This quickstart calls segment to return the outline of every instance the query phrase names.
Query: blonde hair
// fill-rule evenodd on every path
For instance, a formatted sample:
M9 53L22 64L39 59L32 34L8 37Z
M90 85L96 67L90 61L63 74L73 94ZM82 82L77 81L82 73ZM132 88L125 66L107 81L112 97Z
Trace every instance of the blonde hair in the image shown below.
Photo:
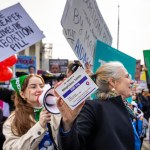
M120 70L125 70L126 72L126 70L122 63L114 61L115 62L110 62L106 63L97 69L95 76L95 82L99 88L97 91L97 97L103 99L105 99L109 97L114 96L114 90L113 92L111 88L110 90L109 79L111 78L115 80L118 80L121 76L122 78L122 71Z

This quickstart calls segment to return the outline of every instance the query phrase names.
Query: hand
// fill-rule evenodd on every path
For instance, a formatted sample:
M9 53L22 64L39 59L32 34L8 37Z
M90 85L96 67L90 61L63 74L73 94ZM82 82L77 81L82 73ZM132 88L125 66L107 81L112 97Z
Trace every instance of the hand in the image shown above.
M142 111L139 109L137 109L137 111L136 115L139 120L143 120L144 115Z
M42 127L42 128L46 128L46 125L48 121L49 123L51 119L51 115L44 107L40 114L39 122Z
M78 107L73 110L67 105L63 99L61 99L61 98L55 90L55 96L57 96L57 106L62 116L63 127L64 131L66 131L70 130L74 121L80 112L85 102L82 102ZM54 88L54 90L59 86L62 82L59 82Z
M85 62L85 71L89 76L93 75L92 69L92 65L87 62L86 64Z
M63 126L64 131L69 131L71 128L75 119L76 119L81 110L84 105L85 101L83 102L77 107L73 110L59 97L57 100L57 106L62 116L62 120Z

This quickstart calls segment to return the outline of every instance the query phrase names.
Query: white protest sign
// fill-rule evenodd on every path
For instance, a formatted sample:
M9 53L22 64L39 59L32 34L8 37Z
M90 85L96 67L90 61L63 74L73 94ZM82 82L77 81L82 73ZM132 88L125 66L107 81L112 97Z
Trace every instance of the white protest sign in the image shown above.
M97 39L109 45L113 44L112 43L112 38L108 28L99 10L96 0L67 0L67 2L64 11L61 21L62 26L64 35L76 55L83 65L87 62L89 62L92 66L93 64L93 56L95 45Z
M43 38L45 37L34 22L30 17L19 3L0 11L0 61L1 61L22 50L23 50L39 41Z
M80 104L88 97L98 89L97 85L93 82L93 81L83 69L83 68L80 67L77 71L64 81L61 85L56 88L56 91L61 97L68 105L72 110L74 109Z

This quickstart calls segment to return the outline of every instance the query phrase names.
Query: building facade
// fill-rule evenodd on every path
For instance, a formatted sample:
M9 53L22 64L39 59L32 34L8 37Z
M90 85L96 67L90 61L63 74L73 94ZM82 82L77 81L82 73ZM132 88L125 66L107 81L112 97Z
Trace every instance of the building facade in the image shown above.
M40 41L35 44L22 51L17 54L19 55L34 56L36 56L36 66L37 70L48 70L49 68L49 59L52 59L52 53L53 45L49 43L42 43L42 41Z

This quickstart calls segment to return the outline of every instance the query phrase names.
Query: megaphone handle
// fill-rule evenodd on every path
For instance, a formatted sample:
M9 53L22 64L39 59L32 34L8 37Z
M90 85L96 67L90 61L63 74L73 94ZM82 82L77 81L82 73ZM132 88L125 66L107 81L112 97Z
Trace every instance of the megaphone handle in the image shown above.
M52 88L53 86L53 82L54 81L50 80L49 84Z
M59 149L55 141L54 140L52 133L51 127L50 123L47 123L48 131L51 139L54 146L54 150L59 150Z

